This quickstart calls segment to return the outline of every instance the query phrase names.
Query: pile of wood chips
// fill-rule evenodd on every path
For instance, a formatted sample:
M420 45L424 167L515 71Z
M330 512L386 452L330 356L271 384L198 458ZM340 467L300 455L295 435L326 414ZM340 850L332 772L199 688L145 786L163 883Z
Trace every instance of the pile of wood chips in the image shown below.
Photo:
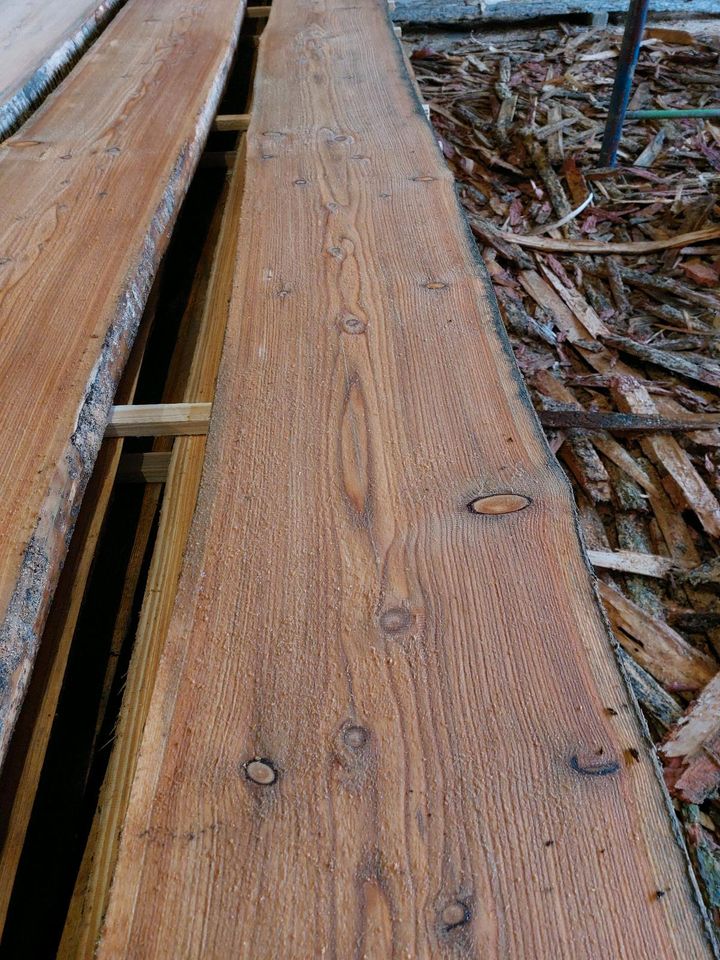
M548 29L491 35L408 38L411 61L496 292L504 322L548 438L573 482L585 541L599 578L600 592L632 686L645 712L713 920L720 922L720 502L720 281L720 120L627 121L616 170L599 169L598 158L621 32L562 25ZM718 72L720 34L653 27L643 42L630 109L720 107Z

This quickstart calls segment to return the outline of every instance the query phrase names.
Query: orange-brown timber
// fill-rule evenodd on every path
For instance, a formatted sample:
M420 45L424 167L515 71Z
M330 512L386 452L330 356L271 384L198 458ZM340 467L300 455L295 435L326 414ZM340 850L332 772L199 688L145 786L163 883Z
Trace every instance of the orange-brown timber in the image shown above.
M458 211L453 186L410 83L382 0L276 0L260 48L234 294L208 443L208 459L173 618L145 731L98 958L499 958L517 960L694 960L711 956L695 894L642 731L617 667L578 538L570 490L542 437L502 334L488 283ZM468 507L499 495L490 513Z
M19 132L0 146L0 328L3 346L0 355L0 464L0 542L0 760L4 754L25 689L48 606L65 553L76 510L102 438L115 387L134 336L150 284L211 123L232 56L244 0L154 0L151 16L146 2L127 3L82 61Z

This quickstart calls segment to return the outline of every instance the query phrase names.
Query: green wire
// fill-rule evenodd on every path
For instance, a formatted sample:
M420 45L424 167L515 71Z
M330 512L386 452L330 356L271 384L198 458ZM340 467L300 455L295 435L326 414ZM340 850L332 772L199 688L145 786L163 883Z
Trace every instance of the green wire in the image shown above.
M628 111L626 115L627 119L673 119L696 118L713 118L720 119L720 108L709 108L707 109L656 109Z

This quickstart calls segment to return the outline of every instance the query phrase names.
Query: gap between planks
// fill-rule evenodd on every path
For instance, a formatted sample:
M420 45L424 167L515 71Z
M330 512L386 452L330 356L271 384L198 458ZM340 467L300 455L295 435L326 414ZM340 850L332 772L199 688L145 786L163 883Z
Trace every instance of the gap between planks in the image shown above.
M205 436L185 436L178 439L171 452L154 452L142 455L165 465L160 482L167 481L157 538L148 576L144 601L129 669L113 749L75 887L57 960L92 960L107 905L123 820L127 807L139 745L154 687L155 676L173 606L178 579L204 464ZM230 181L198 339L185 396L213 397L223 342L233 280L241 200L244 187L245 137L241 137L235 166ZM171 406L211 407L207 402Z
M5 832L0 849L0 932L4 927L19 862L51 733L73 639L112 492L122 461L123 439L118 436L103 445L84 498L65 567L49 614L31 684L10 747L0 783L0 807L4 810ZM118 391L118 396L130 400L134 396L150 330L154 322L158 285L157 280L149 298L142 324Z

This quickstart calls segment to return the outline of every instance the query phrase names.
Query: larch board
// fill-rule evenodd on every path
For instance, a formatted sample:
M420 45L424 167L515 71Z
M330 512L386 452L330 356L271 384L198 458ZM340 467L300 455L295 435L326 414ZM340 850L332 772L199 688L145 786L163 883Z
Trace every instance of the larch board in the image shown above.
M21 131L0 146L0 341L0 463L0 537L3 547L0 557L0 760L4 754L25 689L52 591L64 558L76 511L103 435L113 394L170 230L205 141L232 57L245 3L240 0L130 0L93 47Z
M452 183L413 91L382 0L275 0L259 55L233 299L208 444L208 458L174 613L142 744L98 958L513 958L517 960L692 960L712 956L703 917L639 721L621 680L579 542L570 488L544 442L501 329L489 284L461 218Z
M113 12L124 0L62 0L56 3L45 0L0 0L0 139L7 135L38 103L49 91L54 83L92 40Z

